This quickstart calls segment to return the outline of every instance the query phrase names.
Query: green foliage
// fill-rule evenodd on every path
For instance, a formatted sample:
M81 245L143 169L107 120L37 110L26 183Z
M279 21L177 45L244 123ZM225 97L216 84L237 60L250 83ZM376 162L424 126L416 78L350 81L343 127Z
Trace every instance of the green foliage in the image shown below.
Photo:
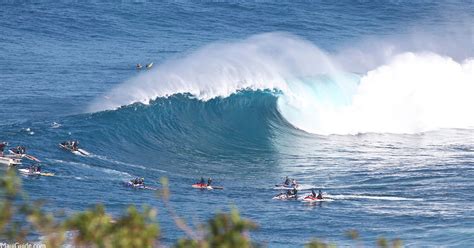
M334 245L325 243L316 239L317 240L313 240L307 244L306 245L305 247L308 248L328 248L337 247Z
M93 209L78 213L73 216L62 221L58 221L53 214L42 211L42 202L38 201L30 203L25 195L22 193L20 181L13 170L9 170L0 180L1 199L0 204L0 240L6 240L11 242L24 243L26 239L27 235L34 233L41 234L45 237L44 242L47 247L60 247L64 245L66 231L72 231L73 235L72 240L75 245L91 247L154 247L158 245L159 230L158 225L155 221L156 214L156 210L149 208L145 208L143 212L139 212L133 205L129 207L126 214L116 220L106 213L104 206L98 205Z
M65 233L69 232L72 236L68 242L76 246L105 248L114 247L159 247L159 227L156 221L156 209L145 207L142 211L138 211L135 206L130 206L124 215L115 219L107 213L103 205L98 205L90 209L59 221L53 214L41 210L43 205L41 201L30 202L21 189L21 182L13 169L8 171L0 180L0 239L12 242L24 243L29 234L40 234L44 237L43 241L47 247L63 247L67 239ZM168 180L164 177L161 181L163 188L158 195L163 201L166 208L178 227L186 233L187 237L179 239L175 246L179 248L189 247L194 248L209 248L213 247L234 248L255 247L259 245L251 242L249 232L256 229L257 225L251 221L243 219L235 208L229 213L218 213L205 224L200 226L198 230L191 229L183 219L179 217L169 203L170 192L168 188ZM402 241L397 239L390 241L380 237L377 241L377 246L383 248L397 248L402 247ZM327 248L336 246L317 240L313 240L305 246L309 248ZM359 233L353 229L345 233L351 240L358 241Z
M252 247L254 246L247 235L247 231L253 230L257 228L256 224L250 221L241 218L239 212L235 209L233 209L230 214L219 213L205 225L201 227L205 233L203 238L195 239L180 239L176 246L181 248L186 247L198 247L203 248L210 247L239 248Z
M377 240L377 246L381 248L401 248L403 245L402 241L400 239L396 239L392 240L391 244L390 246L390 242L386 239L382 237Z
M128 207L127 214L114 221L110 216L106 214L105 209L102 205L98 205L93 209L77 214L65 222L66 229L71 230L76 230L77 234L74 238L74 244L82 246L113 247L151 247L155 246L159 233L159 229L157 224L153 223L156 215L156 211L147 207L142 214L133 206Z

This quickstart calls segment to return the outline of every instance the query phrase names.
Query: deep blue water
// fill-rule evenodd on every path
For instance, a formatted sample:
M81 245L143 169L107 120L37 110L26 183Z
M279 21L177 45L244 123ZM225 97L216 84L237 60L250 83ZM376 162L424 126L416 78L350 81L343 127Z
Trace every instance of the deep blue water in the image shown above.
M109 3L67 1L63 3L2 1L0 8L0 140L26 145L29 152L44 161L44 169L55 173L56 177L40 178L23 177L24 187L30 196L48 200L47 208L52 210L79 211L101 202L114 214L119 214L130 204L146 204L158 207L164 243L168 245L184 234L175 227L154 192L132 190L120 184L134 177L144 177L148 185L159 186L159 177L169 177L172 195L171 202L177 212L194 224L204 222L216 212L236 205L244 217L252 219L261 226L252 238L273 247L298 247L315 237L341 245L350 243L343 233L349 229L359 229L363 244L372 247L375 237L401 238L407 246L467 247L474 243L474 137L471 99L474 79L474 48L473 35L474 5L472 1L434 1L404 2L361 1L278 3L191 3L185 2L151 3L146 1ZM272 187L286 176L294 177L306 188L320 188L336 200L312 206L299 201L279 201L271 199L278 191ZM56 144L67 139L78 139L84 149L92 153L90 157L75 156L59 149ZM213 177L215 183L226 187L221 191L195 191L189 186L202 176ZM154 62L154 69L137 71L134 64ZM355 93L359 88L378 93L381 97ZM408 52L415 54L402 57L392 63L393 57ZM402 87L407 74L414 80ZM375 82L383 85L382 89L366 83ZM440 74L427 78L426 71ZM414 71L397 70L406 66ZM383 81L397 77L394 83ZM366 106L381 106L381 110Z

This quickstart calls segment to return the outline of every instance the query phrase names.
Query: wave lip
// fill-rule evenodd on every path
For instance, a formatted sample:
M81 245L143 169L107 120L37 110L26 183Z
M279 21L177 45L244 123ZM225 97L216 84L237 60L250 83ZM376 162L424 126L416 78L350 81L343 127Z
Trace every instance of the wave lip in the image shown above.
M240 42L216 43L204 47L182 58L171 60L160 65L156 69L141 74L123 83L90 106L91 111L113 109L136 102L148 104L157 98L183 94L205 101L219 97L228 97L240 91L276 90L281 93L278 97L277 108L284 119L296 128L309 133L324 135L337 134L342 135L364 133L416 133L447 128L474 128L474 115L469 113L474 105L474 98L470 96L474 90L474 59L469 58L462 62L458 62L449 57L427 52L404 52L382 61L379 66L362 73L352 73L350 68L340 66L340 54L332 55L323 51L313 44L290 34L282 33L268 33L254 36Z
M201 100L207 100L218 97L226 97L241 90L287 90L286 79L306 75L315 75L335 70L335 66L326 54L320 49L309 42L292 35L284 33L268 33L254 36L240 42L222 43L213 43L194 52L185 57L168 61L151 70L129 80L118 86L102 98L95 101L88 109L92 112L111 109L137 102L146 104L159 97L166 97L177 94L190 94Z

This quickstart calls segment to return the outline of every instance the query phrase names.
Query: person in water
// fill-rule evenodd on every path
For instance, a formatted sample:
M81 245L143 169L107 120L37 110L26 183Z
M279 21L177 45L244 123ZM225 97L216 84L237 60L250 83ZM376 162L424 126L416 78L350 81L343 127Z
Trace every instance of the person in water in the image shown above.
M25 154L26 152L26 148L23 146L20 146L16 147L13 151L14 153L19 154Z
M39 166L33 165L29 167L29 172L32 173L40 172L41 170Z
M297 183L295 179L292 179L291 185L295 187L297 186Z
M142 66L139 62L136 66L136 69L142 69Z
M5 148L7 144L7 142L1 142L0 145L0 156L3 156L3 153Z
M320 189L316 198L319 199L323 199L322 192Z
M72 149L76 151L78 150L78 146L79 142L76 140L74 141L72 141Z
M297 196L297 190L298 189L294 188L290 190L286 190L288 191L286 193L288 197Z
M284 182L284 185L290 185L290 180L287 175Z
M133 185L137 186L140 185L144 185L144 178L136 178L131 181Z
M69 141L66 141L62 143L60 143L68 149L75 150L74 147L74 141L73 141L67 140Z
M209 178L208 177L207 186L211 186L212 180L213 179Z

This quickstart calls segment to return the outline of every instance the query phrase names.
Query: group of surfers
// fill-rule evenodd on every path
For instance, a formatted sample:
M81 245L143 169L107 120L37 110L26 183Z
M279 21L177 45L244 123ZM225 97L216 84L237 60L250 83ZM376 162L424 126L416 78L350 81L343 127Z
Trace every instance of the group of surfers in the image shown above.
M144 186L144 178L137 178L139 177L136 178L131 180L130 183L131 183L135 186Z
M68 141L62 142L61 145L62 145L68 149L72 150L73 151L77 151L79 148L79 142L76 140L70 140Z
M283 184L283 185L289 187L294 187L286 191L286 195L289 197L296 197L298 192L297 188L298 185L295 179L290 179L287 175ZM73 140L67 141L60 143L70 150L77 151L79 143L77 140ZM13 154L21 155L26 154L26 148L23 146L18 146L10 150ZM138 178L138 177L129 181L135 186L144 186L144 178ZM208 177L207 183L202 176L200 180L197 184L209 187L212 183L212 179ZM37 172L41 172L41 167L38 165L33 165L28 168L31 173ZM312 189L312 197L316 199L323 199L321 190L319 190L318 194ZM0 156L2 156L5 148L7 144L6 142L0 142Z
M290 189L286 191L287 198L288 197L296 198L298 191L297 189L298 185L295 179L290 179L287 175L283 184L283 185L289 187L293 187L293 189ZM312 190L311 188L311 197L317 199L323 199L322 190L321 192L320 188L317 195L313 188Z
M16 147L9 149L10 153L14 154L13 155L13 156L17 155L26 155L26 147L24 146L16 146ZM8 144L7 142L0 142L0 157L5 156L4 153L4 151L6 147Z
M211 178L208 178L207 183L206 185L205 181L203 177L201 177L200 181L197 183L203 186L211 186L212 180Z
M61 145L62 145L68 149L75 151L76 151L79 149L78 144L79 146L79 142L76 140L69 140L71 141L66 141L61 143ZM17 146L15 147L10 149L9 151L15 155L26 155L26 147L24 146ZM0 142L0 156L4 156L4 151L6 147L9 144L6 142Z
M41 166L39 165L33 165L29 167L29 173L40 173L41 171Z
M133 186L137 187L138 186L144 186L144 178L141 178L137 177L137 178L130 180L130 182ZM208 178L207 183L206 183L204 178L202 176L200 180L197 184L199 184L203 186L207 186L207 187L211 186L212 182L212 179L210 178Z
M136 65L136 69L140 70L141 69L144 67L139 63ZM152 63L146 64L145 68L146 67L148 69L150 69L153 65L153 61Z

